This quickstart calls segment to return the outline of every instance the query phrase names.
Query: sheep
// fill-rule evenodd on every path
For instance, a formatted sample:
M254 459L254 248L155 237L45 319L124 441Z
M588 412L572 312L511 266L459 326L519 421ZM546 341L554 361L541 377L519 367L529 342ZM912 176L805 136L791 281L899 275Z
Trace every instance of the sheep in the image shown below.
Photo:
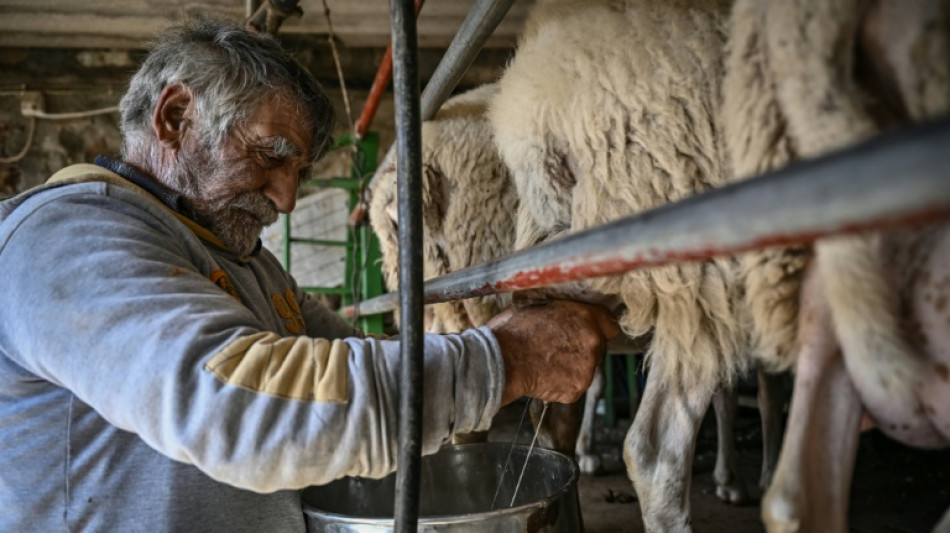
M485 85L450 98L432 119L422 124L424 250L423 255L424 278L428 279L491 260L511 252L514 244L514 219L518 198L506 168L497 156L485 112L491 97L498 91L495 85ZM380 241L382 256L382 269L387 287L398 288L398 248L396 204L396 175L394 167L385 169L374 184L369 214L372 226ZM511 295L503 294L429 305L425 310L425 330L434 333L450 333L483 325L493 316L512 303ZM588 472L596 468L596 457L589 453L592 425L585 424L586 437L578 440L579 420L583 401L571 406L555 406L539 431L542 445L569 454L577 453L580 465ZM486 434L455 435L455 443L485 440ZM597 394L603 378L599 375L594 381L593 394ZM532 409L532 416L536 421L540 413Z
M448 99L433 119L422 123L423 196L423 278L429 279L493 259L511 251L514 238L514 214L518 200L506 169L495 153L487 121L483 118L488 102L498 88L492 85L485 85ZM380 242L382 271L386 285L392 290L398 289L398 234L396 206L396 171L394 165L381 172L373 185L369 213L370 223ZM424 330L433 333L456 333L468 328L481 326L511 303L510 295L501 294L427 305L424 311ZM452 440L457 443L484 441L488 434L456 435Z
M863 409L883 432L909 445L932 447L950 446L950 344L946 304L950 296L950 224L936 225L820 240L804 281L798 330L801 347L788 431L773 482L762 502L762 517L769 531L847 531L848 497ZM740 38L729 52L724 107L730 113L762 112L773 120L755 134L787 149L788 159L807 159L872 137L884 129L929 119L950 112L950 2L878 0L870 3L853 0L738 0L731 32ZM736 160L764 160L765 143L755 146L750 143L734 152ZM934 531L950 531L949 512Z
M442 106L433 119L422 124L423 197L423 277L428 280L511 252L514 236L514 219L518 199L505 167L496 155L487 121L482 118L488 102L497 89L494 85L485 85L451 98ZM396 177L394 167L383 172L373 185L370 209L370 222L380 242L384 280L389 289L398 288L398 242L395 207ZM496 295L428 305L425 310L425 330L434 333L451 333L482 325L511 303L508 295Z
M724 121L745 118L724 116L720 106L730 4L724 0L540 0L529 14L514 57L499 82L499 90L488 109L497 147L517 186L519 199L515 249L521 249L726 184L734 178L723 140ZM631 339L652 333L647 388L624 444L624 458L649 531L690 531L688 489L697 428L715 392L732 384L735 376L749 368L753 356L762 367L775 372L791 368L796 345L797 294L810 256L807 249L781 248L600 278L584 282L585 289L622 298L626 309L619 322ZM772 147L777 164L788 159L779 147Z
M425 277L440 275L512 252L514 243L513 218L517 202L517 195L494 149L485 112L490 98L498 89L489 85L455 97L448 101L433 120L424 123L422 149L425 166L424 225L427 231L424 258ZM599 470L600 458L592 452L594 405L603 391L603 375L599 371L585 400L571 406L554 406L539 431L539 442L543 446L576 456L582 472L592 474ZM383 271L389 288L397 287L397 232L395 210L395 171L391 168L381 174L373 190L370 219L381 242ZM716 409L720 443L716 466L717 492L722 499L735 503L748 497L737 473L734 436L731 423L735 408L735 393L727 389L717 394ZM483 298L433 305L426 308L427 331L452 332L468 327L481 325L508 302L495 298ZM778 416L767 417L769 405L780 406L769 394L768 383L760 378L760 402L766 422L764 432L771 448L781 430L775 426ZM625 353L642 352L646 346L627 343L612 347L614 351ZM545 289L540 296L537 292L522 292L522 299L549 297L552 289ZM763 479L769 479L774 459L763 462ZM457 436L456 443L482 439L484 435ZM540 412L533 405L532 417L536 422ZM777 457L777 449L765 455ZM473 206L491 206L487 209L474 209Z

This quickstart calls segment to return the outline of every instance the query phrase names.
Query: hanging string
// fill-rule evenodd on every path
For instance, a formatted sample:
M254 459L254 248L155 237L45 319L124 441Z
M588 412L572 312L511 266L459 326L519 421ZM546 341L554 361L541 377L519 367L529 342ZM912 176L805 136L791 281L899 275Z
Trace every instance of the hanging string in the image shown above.
M344 105L344 111L349 131L355 131L348 92L342 65L336 45L331 13L327 0L322 0L328 28L328 40L339 82ZM371 173L364 173L365 156L357 139L354 139L350 152L350 166L354 174L358 176L360 183L357 193L358 205L353 208L362 209L366 206L365 194L366 178ZM360 264L355 264L350 276L350 296L353 308L358 312L353 316L359 317L358 311L362 292L362 274L368 266L365 252L364 259ZM357 224L350 224L348 228L349 240L354 246L362 244L356 242L358 237Z
M324 12L328 27L328 41L330 46L342 93L344 104L345 112L350 132L354 131L354 125L351 112L347 89L341 63L335 43L335 38L331 16L331 11L326 0L322 0L324 8Z

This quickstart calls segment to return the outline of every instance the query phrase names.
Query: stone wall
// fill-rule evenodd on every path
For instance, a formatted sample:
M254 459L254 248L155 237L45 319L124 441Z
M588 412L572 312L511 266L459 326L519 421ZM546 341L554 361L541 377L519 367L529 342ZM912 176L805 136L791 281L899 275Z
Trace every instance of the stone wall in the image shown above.
M18 161L0 164L0 199L40 184L59 169L72 164L93 162L97 155L118 155L121 145L117 111L89 117L64 120L36 119L34 133L29 140L30 119L20 113L23 90L42 92L46 113L74 113L117 106L131 75L141 60L142 52L134 50L26 49L0 47L0 159L14 157L29 143L28 151ZM348 133L361 112L383 53L381 49L341 49L338 54L344 67L351 120L347 120L343 94L326 41L297 36L284 39L300 61L311 70L331 96L337 113L337 136ZM342 190L305 190L291 218L294 236L323 239L345 239L350 208ZM344 277L342 248L293 245L291 271L303 285L330 286L339 285ZM497 79L509 51L501 49L483 49L460 83L461 89ZM381 159L394 140L394 110L391 92L386 92L370 128L380 136L379 155ZM345 177L349 175L350 156L347 150L337 150L320 159L314 170L314 178ZM420 51L420 75L425 79L434 71L442 55L442 50L424 49ZM281 224L265 229L265 243L279 258L282 245Z
M8 196L44 182L51 175L60 169L75 163L92 163L97 155L118 155L121 143L117 113L108 113L88 118L64 120L37 119L34 135L25 157L12 164L0 164L0 197ZM347 231L347 221L350 209L347 192L336 189L312 189L302 190L302 197L291 217L293 235L304 238L345 240ZM342 248L299 244L292 247L291 271L301 285L334 286L342 284L344 273L344 253ZM30 120L20 115L20 98L16 95L4 95L0 100L0 157L9 157L19 152L26 143ZM113 106L119 96L94 92L64 94L51 93L46 99L48 112L74 112ZM349 156L345 150L338 150L321 159L316 166L313 177L345 177L349 175ZM386 94L373 125L373 132L379 130L381 148L389 147L393 140L392 97ZM264 244L280 258L283 244L282 226L279 222L265 230ZM350 130L344 114L340 89L328 89L338 108L338 136ZM348 92L352 109L361 110L367 90Z
M25 90L40 91L44 96L46 111L51 113L76 112L115 106L125 89L129 77L141 60L142 50L30 49L0 47L0 158L8 158L18 153L26 144L30 121L20 113L21 93ZM0 197L42 183L52 173L66 165L92 161L97 154L117 154L120 146L116 112L88 118L61 120L38 119L29 151L22 160L9 164L0 162ZM339 134L349 131L335 64L325 39L288 35L284 40L300 61L310 69L331 95L336 104ZM359 115L383 54L382 49L338 49L345 76L353 122ZM460 90L497 79L510 53L508 49L484 49L477 57L460 82ZM379 134L382 153L394 140L392 93L386 92L371 128ZM419 70L422 80L427 79L436 68L444 51L437 49L420 49L419 54ZM315 170L318 177L346 175L346 156L340 161L326 160Z

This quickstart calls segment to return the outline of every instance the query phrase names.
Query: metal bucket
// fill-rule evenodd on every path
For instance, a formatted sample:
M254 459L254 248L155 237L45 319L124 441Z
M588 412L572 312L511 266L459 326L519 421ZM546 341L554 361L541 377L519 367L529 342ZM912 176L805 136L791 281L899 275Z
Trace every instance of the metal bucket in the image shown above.
M514 504L512 497L528 452L529 446L498 443L485 443L443 447L437 454L424 457L421 462L421 482L418 532L482 533L491 532L531 532L576 533L583 530L576 487L579 471L573 459L557 452L536 447L531 452ZM323 486L307 488L303 493L303 504L308 531L315 533L372 532L389 532L394 530L395 473L383 479L345 478Z

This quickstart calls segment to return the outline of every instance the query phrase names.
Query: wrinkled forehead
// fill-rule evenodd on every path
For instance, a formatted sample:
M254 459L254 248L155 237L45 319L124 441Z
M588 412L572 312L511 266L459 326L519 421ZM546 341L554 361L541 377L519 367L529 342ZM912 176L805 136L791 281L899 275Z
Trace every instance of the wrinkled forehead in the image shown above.
M292 97L276 93L264 97L248 114L246 122L239 127L247 138L258 143L263 143L280 155L301 157L311 161L319 154L313 154L313 126L304 106Z

